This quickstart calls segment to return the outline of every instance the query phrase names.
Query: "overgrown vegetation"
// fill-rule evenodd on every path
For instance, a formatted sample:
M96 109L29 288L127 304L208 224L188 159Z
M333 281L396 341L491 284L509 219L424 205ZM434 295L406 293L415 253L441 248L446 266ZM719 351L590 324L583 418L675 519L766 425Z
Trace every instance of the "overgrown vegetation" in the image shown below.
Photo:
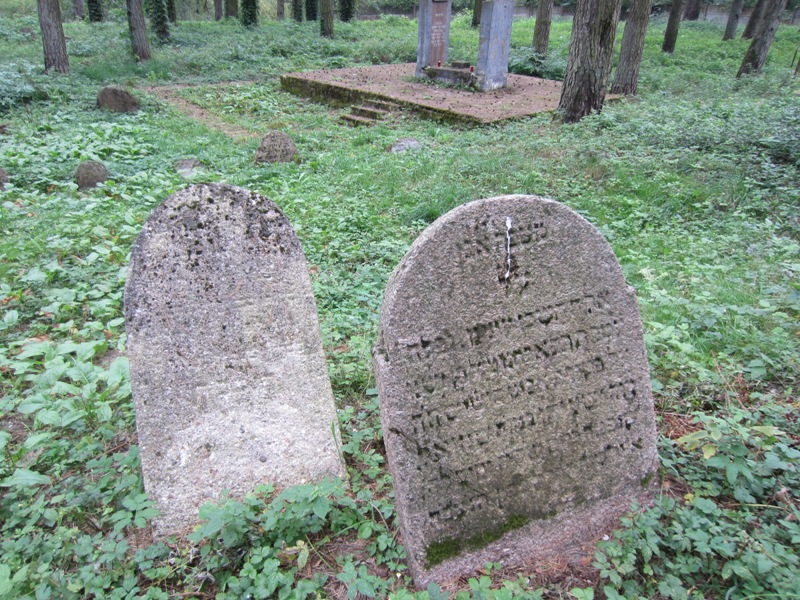
M733 80L747 42L721 42L722 25L684 23L675 55L659 52L664 23L656 20L648 36L638 99L609 104L602 113L569 127L553 124L548 114L498 126L471 128L446 125L401 114L368 129L350 129L337 121L341 111L279 92L277 75L294 70L414 60L416 25L401 18L337 24L337 39L320 39L316 23L267 22L248 30L233 22L180 24L150 62L138 64L129 58L124 21L66 25L73 75L44 77L35 17L25 16L0 23L0 71L14 75L2 78L0 164L11 176L0 196L0 531L0 595L19 598L320 597L445 598L439 587L410 592L385 461L370 359L381 295L390 272L426 223L465 201L507 193L539 194L563 201L598 226L614 247L641 306L661 428L662 492L653 507L633 513L610 539L600 544L593 565L522 572L493 563L459 588L457 598L789 598L797 596L800 503L798 396L800 329L800 97L788 65L800 40L797 28L780 28L763 77ZM195 156L208 166L195 178L242 185L274 199L296 227L311 266L327 357L341 420L350 489L335 481L278 490L263 486L251 496L202 507L200 527L187 538L153 542L147 526L155 507L142 488L125 349L122 291L131 245L151 209L186 182L173 169L174 160ZM304 162L265 166L251 161L259 140L235 141L139 91L144 108L136 115L115 115L93 109L98 86L109 82L130 84L197 83L179 93L225 119L258 133L276 127L293 135ZM71 175L81 159L103 160L112 174L109 183L79 194ZM462 15L452 26L453 59L469 60L477 51L477 34ZM531 41L532 21L515 21L512 43L520 56ZM385 148L402 136L419 139L425 151L390 155ZM554 62L565 55L570 23L553 23ZM227 80L256 80L235 85L212 85Z

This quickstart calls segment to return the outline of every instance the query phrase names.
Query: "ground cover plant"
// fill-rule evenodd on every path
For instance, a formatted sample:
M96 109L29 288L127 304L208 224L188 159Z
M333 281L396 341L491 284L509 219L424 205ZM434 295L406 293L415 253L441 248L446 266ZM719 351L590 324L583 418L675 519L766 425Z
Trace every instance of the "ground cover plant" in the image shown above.
M10 174L0 199L0 595L19 598L319 597L466 598L797 598L800 499L798 400L800 341L800 96L789 65L800 40L797 28L780 27L763 76L733 79L747 42L721 42L722 25L683 22L675 54L660 53L664 22L655 20L648 35L638 98L609 104L602 113L566 127L545 115L496 126L468 127L425 121L403 112L367 130L340 125L341 110L281 93L276 76L287 71L415 59L416 25L401 18L339 24L334 40L321 39L314 23L268 22L248 31L231 22L182 22L148 63L129 58L124 22L67 23L72 75L44 77L35 17L23 15L0 22L0 102L0 166ZM383 449L370 359L381 295L390 272L422 229L442 213L466 201L508 193L538 194L562 201L597 225L611 243L641 306L658 411L663 483L654 506L632 513L589 562L513 570L495 563L452 589L413 592L406 574ZM249 497L204 506L201 526L187 538L154 542L148 528L155 507L142 488L125 348L122 292L131 245L149 211L185 182L172 164L189 156L206 163L194 180L221 181L250 188L275 200L296 228L311 267L327 358L340 415L350 488L333 481L278 490L265 485ZM143 110L128 116L94 110L96 88L105 83L148 85L192 83L176 93L255 136L235 139L142 92ZM298 164L254 165L258 135L273 127L292 135L304 159ZM75 168L84 159L102 160L112 173L109 182L82 194L71 180ZM463 14L453 24L453 58L468 59L477 52L477 35ZM524 63L534 23L525 19L514 24L512 51ZM554 22L550 68L566 57L569 22ZM424 151L390 155L385 148L402 136L417 138Z

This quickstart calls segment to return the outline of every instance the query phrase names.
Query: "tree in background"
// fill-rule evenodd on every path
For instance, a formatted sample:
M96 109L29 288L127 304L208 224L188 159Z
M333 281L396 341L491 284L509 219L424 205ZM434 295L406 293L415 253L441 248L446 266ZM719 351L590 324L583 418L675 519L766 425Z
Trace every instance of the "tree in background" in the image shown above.
M38 15L41 31L44 54L45 72L54 70L61 73L69 73L69 67L65 36L63 30L60 5L58 0L37 0Z
M256 26L258 22L258 0L241 0L241 9L239 15L240 21L243 26L250 27Z
M765 0L758 0L754 6L742 35L742 39L752 39L761 19L764 7Z
M73 7L75 18L78 20L84 20L85 15L84 12L84 4L83 0L73 0Z
M766 61L769 50L774 38L775 33L779 25L782 14L786 6L787 0L765 0L760 16L760 21L753 35L752 41L745 55L736 77L740 78L743 74L754 73L760 73Z
M306 20L310 21L314 21L318 19L318 10L319 6L318 4L318 0L305 0L305 4Z
M473 0L471 27L475 28L479 27L481 20L482 0Z
M166 0L166 4L167 14L169 22L176 26L177 23L177 15L176 0Z
M683 0L672 0L672 3L665 32L664 40L662 46L662 51L668 53L673 53L675 48L676 42L678 35L681 17L681 11Z
M340 0L340 19L344 22L348 22L352 20L355 16L356 0Z
M220 21L223 16L223 0L214 0L214 17L216 21Z
M151 26L158 40L162 44L169 43L170 39L169 25L165 0L152 0Z
M297 22L303 22L303 0L291 0L292 15L292 19Z
M229 18L238 18L239 10L238 0L226 0L225 7L225 16Z
M285 0L277 0L276 13L276 18L280 21L284 20L285 16Z
M141 0L126 0L128 20L133 54L137 59L141 61L150 59L150 52L147 38L143 6Z
M574 17L569 54L558 110L564 122L569 123L576 122L592 112L601 110L605 97L612 64L615 37L622 0L578 0Z
M734 39L740 18L744 0L732 0L731 8L728 17L725 32L723 36L723 41Z
M619 62L614 80L610 89L611 93L618 94L632 95L636 93L639 73L651 8L651 0L633 0L630 11L627 18L623 35Z
M103 13L102 4L101 0L87 0L87 10L89 18L90 23L101 22L103 21Z
M552 17L553 0L539 0L537 8L533 38L533 47L536 52L542 55L546 55L548 51L550 30Z
M702 6L702 0L687 0L685 8L683 15L683 19L690 21L695 21L699 19L700 13Z
M320 7L320 32L323 37L332 38L334 35L334 7L333 0L320 0L319 9Z

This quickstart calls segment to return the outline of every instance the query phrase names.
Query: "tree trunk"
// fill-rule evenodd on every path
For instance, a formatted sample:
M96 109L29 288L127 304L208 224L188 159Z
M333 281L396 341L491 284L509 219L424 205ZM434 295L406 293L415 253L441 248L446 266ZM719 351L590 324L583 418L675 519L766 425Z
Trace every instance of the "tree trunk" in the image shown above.
M574 17L568 61L559 104L558 112L566 123L576 122L592 112L601 110L605 98L609 76L611 71L616 30L620 12L621 0L578 0Z
M83 0L73 0L73 5L74 15L76 19L82 21L85 17Z
M239 17L243 26L248 27L253 27L257 25L258 21L258 0L241 0L241 9Z
M624 29L619 62L615 78L610 91L615 94L635 95L636 91L639 73L651 7L651 0L633 0Z
M723 39L723 41L734 39L738 25L744 1L745 0L732 0L732 2Z
M333 0L320 0L319 9L320 7L320 29L322 37L332 38L334 35L334 7Z
M285 19L285 0L277 0L277 9L276 7L277 12L276 16L277 20L281 21Z
M166 0L152 0L152 11L151 26L158 40L162 44L167 44L170 40L169 26L165 1Z
M292 19L297 22L303 22L303 0L291 0L292 15Z
M90 23L101 22L103 21L103 12L101 0L87 0L87 10L89 18Z
M45 72L55 71L62 73L69 73L69 67L65 36L63 30L59 0L37 0L38 12L44 54Z
M473 0L472 18L471 23L472 28L476 28L479 27L481 19L482 0Z
M340 0L340 19L344 22L349 22L354 18L355 14L355 4L356 0Z
M681 19L681 11L683 0L672 0L672 3L666 28L664 40L662 46L662 51L668 53L673 53L675 48L677 38Z
M314 21L318 19L318 9L319 7L318 0L305 0L306 20L310 21Z
M225 16L231 18L237 18L239 11L238 0L226 0L225 7Z
M758 0L754 6L742 35L742 39L752 39L759 25L762 16L765 0Z
M129 28L133 53L138 60L149 60L151 56L147 39L145 21L142 3L142 0L126 0Z
M695 21L699 19L700 13L702 6L702 0L687 0L686 6L683 15L683 19L690 21Z
M223 16L223 0L214 0L214 15L215 21L220 21Z
M553 0L539 0L535 21L535 26L533 36L533 47L536 52L542 55L546 55L548 50L550 30L552 17Z
M740 78L743 74L754 73L760 73L766 61L769 49L774 39L775 33L779 25L782 14L786 6L787 0L766 0L761 15L761 26L757 28L736 77Z
M166 0L166 6L168 21L174 25L177 25L177 10L175 0Z

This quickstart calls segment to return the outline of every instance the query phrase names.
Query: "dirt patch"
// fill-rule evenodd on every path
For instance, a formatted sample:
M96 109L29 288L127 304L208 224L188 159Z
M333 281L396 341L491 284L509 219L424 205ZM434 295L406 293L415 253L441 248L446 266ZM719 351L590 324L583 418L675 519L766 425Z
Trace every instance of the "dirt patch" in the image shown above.
M284 89L293 93L323 101L350 104L371 98L390 101L427 116L448 120L478 123L489 123L528 116L557 110L562 86L561 82L511 74L508 77L508 87L488 92L479 92L464 88L429 84L414 79L415 64L400 64L325 70L302 73L291 73L281 77L281 84Z

